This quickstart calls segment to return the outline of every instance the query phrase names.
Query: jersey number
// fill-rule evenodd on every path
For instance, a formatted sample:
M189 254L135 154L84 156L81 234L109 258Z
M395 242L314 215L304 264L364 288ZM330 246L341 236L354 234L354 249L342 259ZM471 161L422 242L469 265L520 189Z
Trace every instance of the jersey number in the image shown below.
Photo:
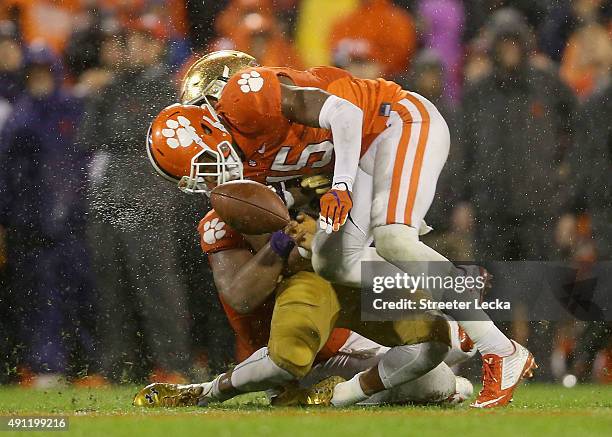
M324 142L309 145L303 149L297 161L293 164L286 162L288 155L292 148L288 146L282 147L277 154L271 167L271 170L285 172L289 172L301 170L308 165L313 168L320 168L325 166L331 162L333 154L333 144L329 141L322 141ZM309 164L309 158L316 153L322 153L321 157L317 160Z

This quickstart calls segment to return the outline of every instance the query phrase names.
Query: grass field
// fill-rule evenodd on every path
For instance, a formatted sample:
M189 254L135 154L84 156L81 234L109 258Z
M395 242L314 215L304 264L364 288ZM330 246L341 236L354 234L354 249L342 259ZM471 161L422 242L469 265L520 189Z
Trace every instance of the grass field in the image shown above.
M424 407L383 407L331 409L270 408L262 394L244 396L227 403L203 409L195 408L143 410L129 405L137 387L125 387L90 390L69 388L46 391L17 388L0 388L0 416L29 414L38 415L68 415L70 423L68 432L38 432L34 435L133 436L137 435L177 437L182 436L286 436L290 437L311 436L333 436L370 437L387 435L408 436L475 436L486 435L490 437L511 436L517 437L550 435L559 436L612 436L612 386L579 386L572 389L549 385L533 384L520 388L511 407L497 410L473 411L466 405L454 408ZM24 432L0 432L0 437L7 435L24 435Z

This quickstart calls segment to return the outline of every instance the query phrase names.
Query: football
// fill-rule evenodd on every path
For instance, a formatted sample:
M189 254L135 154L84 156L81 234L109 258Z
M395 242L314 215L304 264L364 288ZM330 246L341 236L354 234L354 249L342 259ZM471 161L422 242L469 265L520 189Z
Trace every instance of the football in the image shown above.
M210 198L213 208L226 223L239 232L248 235L257 235L269 233L282 229L289 223L290 217L286 205L276 193L264 185L253 181L241 180L222 184L213 189Z

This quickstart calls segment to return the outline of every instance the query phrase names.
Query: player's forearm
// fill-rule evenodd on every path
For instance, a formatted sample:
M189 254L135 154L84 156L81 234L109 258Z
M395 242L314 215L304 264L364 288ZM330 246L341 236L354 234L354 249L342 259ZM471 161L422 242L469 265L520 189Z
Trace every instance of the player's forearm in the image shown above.
M276 288L278 279L285 265L285 260L277 254L271 249L268 243L261 250L239 269L233 277L232 281L224 287L222 291L225 301L235 310L239 313L249 313L263 304Z
M334 146L335 160L333 183L334 185L342 183L346 184L349 191L352 191L352 186L355 179L360 158L363 120L363 112L359 107L344 99L332 95L324 103L319 116L319 123L321 127L332 130Z

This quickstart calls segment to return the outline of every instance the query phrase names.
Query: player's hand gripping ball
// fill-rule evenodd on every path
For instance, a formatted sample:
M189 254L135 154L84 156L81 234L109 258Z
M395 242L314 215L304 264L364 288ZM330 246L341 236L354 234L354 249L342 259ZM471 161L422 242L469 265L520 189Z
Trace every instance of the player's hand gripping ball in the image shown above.
M347 219L353 204L350 192L345 183L336 184L320 198L320 214L319 221L320 227L328 233L334 232L338 231L340 227L344 225Z
M291 237L295 242L297 246L307 251L312 251L312 241L317 229L317 221L305 213L301 212L296 217L285 229L285 233Z

